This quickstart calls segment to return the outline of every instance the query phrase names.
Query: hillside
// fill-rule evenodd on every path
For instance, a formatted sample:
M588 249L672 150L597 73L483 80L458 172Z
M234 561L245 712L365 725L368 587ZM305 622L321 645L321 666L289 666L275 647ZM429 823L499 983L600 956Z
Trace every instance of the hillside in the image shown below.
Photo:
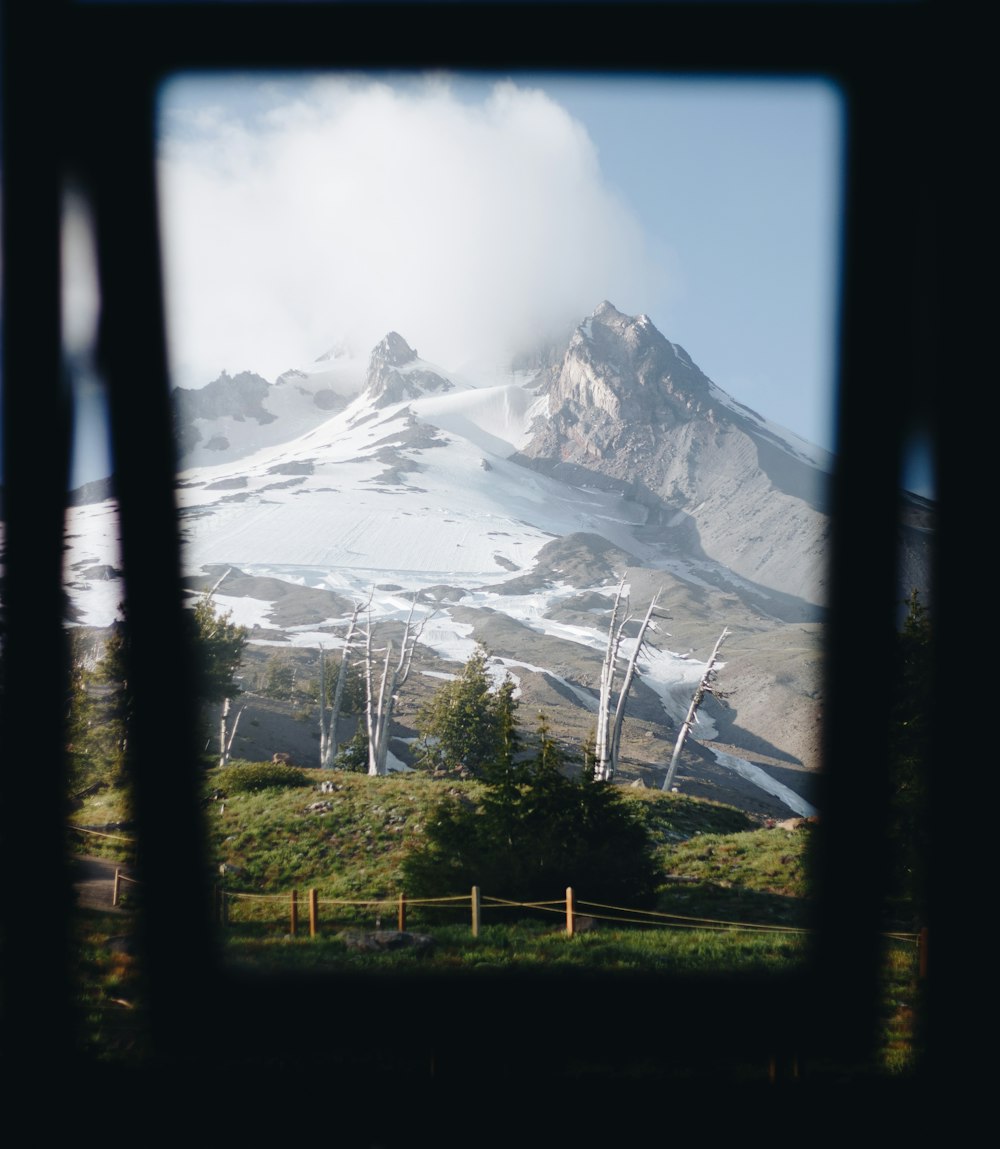
M304 785L246 793L229 789L232 768L206 771L203 802L210 852L210 880L235 893L276 894L295 888L316 888L323 897L355 899L393 898L401 891L401 859L420 844L423 830L442 802L476 806L483 796L481 782L440 780L421 773L377 777L334 771L306 770ZM786 898L801 900L807 894L806 861L809 825L799 820L768 827L734 807L704 799L625 788L622 795L654 837L668 902L672 879L682 900L690 905L695 882L699 898L741 914L791 914ZM110 856L128 857L116 791L103 789L86 797L72 816L73 825L111 829L118 837L107 840L106 849ZM81 837L80 845L92 853L101 841Z

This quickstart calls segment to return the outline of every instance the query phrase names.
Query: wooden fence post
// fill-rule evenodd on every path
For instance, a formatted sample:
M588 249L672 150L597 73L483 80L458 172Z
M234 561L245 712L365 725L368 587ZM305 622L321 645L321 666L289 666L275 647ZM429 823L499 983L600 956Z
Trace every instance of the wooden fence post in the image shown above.
M297 895L297 891L293 889L291 892L290 917L290 935L295 938L297 931L298 916Z
M309 893L310 938L316 938L318 931L318 909L317 892L315 888L310 888Z
M471 892L472 933L472 937L478 937L479 933L481 909L481 903L480 888L477 886L473 886Z
M220 918L220 922L224 927L229 925L228 906L228 896L226 891L220 888L219 892L220 898L219 902Z
M572 937L574 933L574 899L572 887L567 887L566 892L566 933L568 937Z
M921 928L918 935L919 977L922 980L927 977L928 967L928 929L926 926Z
M406 910L405 893L400 892L398 902L398 930L405 933L406 925Z
M112 904L113 907L117 907L119 903L120 887L120 869L116 867L115 871L113 891Z

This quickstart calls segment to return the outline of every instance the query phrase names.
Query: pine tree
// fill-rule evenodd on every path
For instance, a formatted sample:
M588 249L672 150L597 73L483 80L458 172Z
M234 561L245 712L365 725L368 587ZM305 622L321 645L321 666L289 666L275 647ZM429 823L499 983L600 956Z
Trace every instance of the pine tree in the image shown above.
M364 722L359 722L352 738L347 742L343 743L333 761L335 768L350 772L367 773L369 762L369 743L367 731Z
M269 661L262 688L261 693L270 698L282 700L288 700L292 698L295 687L295 668L289 664L272 657Z
M241 691L235 677L250 634L247 628L234 623L231 612L221 612L215 606L210 596L201 596L195 604L192 611L194 621L201 694L207 701L218 702L235 697Z
M133 697L129 685L127 627L122 620L113 624L100 656L89 671L81 664L74 665L71 676L67 728L71 786L77 791L97 783L118 787L126 786L126 758Z
M657 869L648 832L632 813L620 791L611 784L567 777L565 755L542 717L530 752L519 756L516 740L498 743L493 760L482 773L486 791L479 805L445 802L425 830L425 846L404 861L404 883L416 896L437 896L462 892L475 885L496 896L527 902L559 898L571 884L582 898L634 906L647 902L657 885Z
M461 676L441 687L418 714L417 727L421 740L421 764L433 769L452 771L465 771L475 776L485 776L496 763L497 747L506 739L513 738L513 684L509 681L498 690L494 689L488 670L488 654L480 646L466 663Z
M235 677L250 634L247 628L234 623L231 612L222 613L215 608L211 594L200 596L192 611L194 634L200 679L200 693L205 702L221 704L219 735L219 766L227 765L239 714L231 728L229 722L231 701L241 691Z

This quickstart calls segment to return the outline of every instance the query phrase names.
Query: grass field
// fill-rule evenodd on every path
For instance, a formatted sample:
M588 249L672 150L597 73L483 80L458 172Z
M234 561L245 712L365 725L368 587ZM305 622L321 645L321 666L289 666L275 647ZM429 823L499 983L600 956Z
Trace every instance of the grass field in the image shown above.
M402 856L419 845L423 829L439 801L476 804L482 791L476 782L446 782L415 774L383 778L305 771L305 784L250 792L235 792L223 771L206 772L204 810L210 851L205 883L227 894L227 921L218 934L225 967L257 976L303 973L475 977L534 970L753 975L796 968L806 955L810 914L808 861L811 827L764 828L736 809L677 795L631 790L625 794L654 836L663 879L647 925L627 925L616 919L634 917L630 907L593 907L577 889L577 932L567 937L563 904L535 910L497 904L505 892L484 890L481 931L472 936L468 890L443 909L410 904L405 926L434 940L428 948L376 951L351 946L351 934L396 929ZM139 969L120 938L129 936L131 915L77 911L80 1001L90 1050L102 1059L141 1058L146 1047ZM887 940L878 1074L904 1075L913 1064L919 996L916 945L908 938ZM125 861L130 851L126 829L109 836L70 834L75 848ZM94 827L117 820L114 791L94 793L74 815L75 824ZM315 889L319 908L319 936L309 938L308 893ZM291 938L291 891L298 891L298 931ZM321 777L333 786L322 794L315 787ZM131 887L129 899L141 899L141 888ZM562 889L552 891L553 904L566 895Z

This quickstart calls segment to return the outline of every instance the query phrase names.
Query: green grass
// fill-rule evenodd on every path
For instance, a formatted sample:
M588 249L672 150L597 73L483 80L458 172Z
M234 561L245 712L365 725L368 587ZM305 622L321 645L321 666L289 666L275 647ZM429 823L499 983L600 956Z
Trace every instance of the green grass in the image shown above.
M692 839L674 844L663 852L664 864L672 876L712 882L724 889L737 887L742 890L775 894L790 898L805 898L810 893L804 846L808 839L809 830L786 831L778 828L735 834L700 834Z
M440 784L426 777L376 778L339 772L333 773L305 772L317 782L330 778L339 789L331 793L319 793L312 788L231 795L206 807L206 814L215 870L227 866L226 888L249 893L274 892L315 887L321 896L344 898L375 898L396 895L401 887L400 863L405 851L414 845L442 789ZM210 791L218 785L215 771L209 773L206 785ZM306 808L318 802L322 808L310 811Z
M476 805L484 792L476 781L440 781L418 773L375 778L344 772L295 771L308 784L246 791L243 785L255 774L249 764L237 763L224 770L206 770L203 783L205 820L211 857L208 880L238 894L274 894L315 888L321 898L362 899L396 898L403 887L401 865L408 851L420 847L425 826L441 800ZM735 808L678 795L628 790L624 794L655 839L664 879L658 908L674 912L739 920L798 924L803 921L808 888L805 860L809 832L761 828ZM122 791L106 788L89 797L70 817L71 825L102 828L126 816ZM129 830L108 830L109 837L69 830L68 839L76 851L127 861L132 853ZM316 786L327 779L337 788L331 793L318 793ZM269 763L256 768L266 783ZM240 790L234 793L229 781L238 780ZM483 891L502 898L504 890Z
M470 974L507 970L556 969L649 971L668 970L673 974L750 973L787 968L789 961L798 961L804 948L801 934L723 934L711 931L678 931L666 929L599 929L569 937L562 930L528 918L509 923L483 926L478 937L473 937L468 923L436 926L433 930L434 948L427 954L408 949L379 953L351 950L339 932L313 939L282 936L248 938L239 934L226 938L226 958L240 970L300 972L395 972L423 970L432 973Z
M240 793L226 791L224 772L213 768L204 774L204 813L211 856L206 881L229 892L229 926L219 931L228 967L261 973L307 971L410 971L472 977L489 972L562 969L719 974L787 970L804 958L805 934L713 930L698 928L629 927L610 920L617 912L587 906L585 890L576 890L578 914L597 917L594 928L566 937L561 914L529 916L522 910L485 908L480 936L472 938L467 903L448 910L409 909L407 927L434 936L433 952L366 953L349 950L340 934L347 928L395 929L402 859L422 842L423 830L440 800L477 804L483 791L476 781L440 781L418 773L375 778L353 773L303 771L309 785ZM628 790L625 795L655 837L663 876L655 909L688 918L797 927L808 924L810 891L807 868L811 830L764 829L736 809L679 795ZM108 1058L142 1056L142 1013L135 999L137 983L132 960L106 947L106 935L123 931L127 915L88 916L80 934L81 1002L90 1046ZM878 1073L903 1076L914 1065L920 1004L915 949L910 942L887 942ZM79 825L99 825L119 819L116 791L107 788L90 797L71 817ZM130 848L119 841L69 833L80 852L126 859ZM320 937L309 939L307 891L314 888L320 901ZM289 939L290 892L298 890L299 936ZM322 794L315 787L328 779L336 789ZM335 899L379 904L332 906ZM503 890L483 890L484 897L504 897Z
M882 979L880 1026L881 1040L879 1049L880 1067L889 1074L901 1076L915 1068L921 1043L918 1022L920 1014L923 994L918 975L919 956L916 947L910 942L887 939Z
M81 1052L96 1060L135 1063L144 1059L150 1052L146 1013L143 1004L137 960L127 951L133 923L128 915L81 909L73 915L75 1002L80 1018Z
M106 786L89 795L68 815L66 835L67 847L69 852L127 863L134 857L134 833L127 825L131 817L126 793L121 788Z
M409 851L420 847L425 827L441 800L476 805L484 792L477 781L440 781L419 773L376 778L345 772L301 771L309 785L231 793L230 778L242 782L253 772L243 763L204 772L204 813L211 856L206 880L234 895L280 895L280 902L233 899L230 922L261 933L287 931L289 893L296 889L304 905L307 890L315 889L319 898L393 903L403 888L401 862ZM796 926L808 921L808 887L805 864L809 832L759 828L748 816L733 808L678 795L628 790L624 794L655 839L664 878L655 908L661 911L694 917ZM117 818L116 791L107 789L91 797L72 817L77 824L101 825ZM130 846L116 839L70 833L79 850L128 861ZM385 923L395 919L392 904L381 909L364 906L337 909L341 922L373 925L380 912ZM436 927L442 916L423 913L423 924ZM330 781L336 789L329 793L317 792L319 781ZM485 896L505 897L504 890L483 890ZM586 889L576 889L577 899L587 899ZM554 899L564 896L560 889L551 891ZM581 914L597 912L582 904Z

